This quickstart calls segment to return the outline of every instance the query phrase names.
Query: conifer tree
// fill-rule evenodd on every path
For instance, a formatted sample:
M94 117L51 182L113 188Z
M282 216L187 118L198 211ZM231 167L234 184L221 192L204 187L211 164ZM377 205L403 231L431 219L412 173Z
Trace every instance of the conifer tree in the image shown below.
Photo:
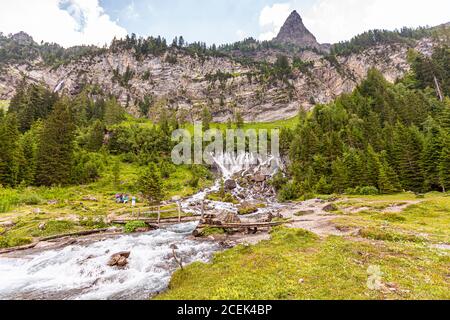
M401 189L397 174L395 172L388 163L386 153L382 153L380 156L380 164L378 176L378 188L381 194L390 194L401 191Z
M104 120L105 124L108 126L114 125L119 123L125 119L125 112L121 105L119 104L115 98L111 98L106 101L105 105Z
M342 193L348 188L348 170L343 161L339 158L332 163L332 185L335 192Z
M36 174L36 184L41 185L49 186L56 185L65 185L70 182L70 178L73 155L75 126L73 114L67 98L63 98L56 103L54 111L45 122L43 130L39 140Z
M164 198L164 188L162 179L157 167L154 163L151 163L141 176L138 181L139 190L142 194L144 198L148 203L149 205L154 206L159 206L161 202Z
M447 139L445 143L445 145L442 150L440 159L438 167L439 169L439 179L442 189L443 192L448 192L450 189L450 144L447 137Z
M20 174L19 179L21 183L25 183L25 185L32 185L34 182L36 171L37 152L38 144L38 139L41 133L42 127L42 123L39 121L34 124L32 128L23 135L20 140L21 149L23 153L23 160L20 167Z
M400 124L397 124L394 135L395 141L394 151L396 160L396 165L398 169L399 177L402 187L407 190L411 191L420 192L423 190L424 182L424 177L421 164L421 159L423 143L419 132L416 127L406 127Z
M90 133L88 141L87 147L89 151L96 152L100 150L100 149L103 145L105 133L105 127L101 121L97 120L98 121L95 121L90 130Z
M210 129L210 124L212 121L212 116L208 107L206 106L205 106L202 111L202 122L203 130L206 131Z
M437 164L439 163L443 146L440 127L435 123L433 119L428 120L429 125L428 132L425 139L423 155L422 156L422 162L425 178L425 186L427 190L440 190L441 185L439 179L439 168Z
M14 186L18 184L20 164L23 156L20 149L19 138L20 140L20 133L18 129L18 122L16 116L13 114L7 114L0 123L0 185L10 186Z

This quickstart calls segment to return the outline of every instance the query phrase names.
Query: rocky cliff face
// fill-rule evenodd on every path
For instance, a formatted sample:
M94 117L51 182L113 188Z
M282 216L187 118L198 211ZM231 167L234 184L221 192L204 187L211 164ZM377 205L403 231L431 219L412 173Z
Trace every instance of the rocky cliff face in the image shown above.
M408 72L407 53L408 47L404 45L384 45L371 48L361 53L330 59L311 51L304 51L296 55L309 64L307 70L294 69L287 81L265 79L258 68L240 64L232 58L209 57L204 60L173 48L163 56L147 56L143 59L137 60L132 50L125 50L115 53L107 51L93 57L87 56L71 63L54 68L44 66L40 60L33 61L26 64L16 64L8 65L0 76L0 100L8 100L15 94L15 88L24 76L31 82L42 82L52 89L76 95L85 82L97 86L104 92L115 95L130 113L139 115L138 103L146 97L151 97L152 105L149 116L156 116L162 108L168 108L191 120L196 120L204 106L209 106L216 121L227 121L237 110L241 111L246 121L270 121L288 118L296 115L300 108L309 109L316 103L326 103L343 93L352 91L372 67L379 69L389 81L394 81ZM433 43L429 38L417 42L415 49L425 53L433 48ZM116 80L128 70L133 74L127 83ZM176 56L176 62L172 63L167 62L167 55ZM276 52L261 58L273 61ZM214 77L219 73L226 74L224 78Z
M378 68L389 81L393 82L410 70L407 61L407 50L412 48L427 55L431 54L436 43L432 39L426 38L405 43L373 46L354 54L339 56L330 56L317 49L324 49L306 28L298 12L292 12L274 42L295 45L296 50L272 47L250 52L238 51L222 56L200 56L179 48L168 48L163 54L138 56L134 49L98 50L93 54L83 55L57 67L50 67L39 56L31 61L0 64L0 100L9 100L15 93L15 88L24 77L30 82L41 82L53 90L76 96L86 84L106 94L113 94L131 114L142 115L138 104L145 99L151 102L149 117L157 117L162 109L171 109L187 121L197 120L204 106L209 106L215 121L225 122L239 110L247 121L271 121L293 117L301 108L309 109L318 103L328 103L342 93L351 92L365 77L370 68ZM281 78L267 75L267 65L272 65L280 54L287 55L291 64L294 58L300 59L301 65L293 66L289 74ZM15 35L14 41L25 43L32 41L25 33ZM0 41L0 59L2 46Z
M274 42L282 44L292 44L302 48L314 48L322 51L322 46L318 43L314 35L307 29L303 23L301 16L296 12L298 11L293 11L288 18L285 23L282 27L278 35L274 40Z

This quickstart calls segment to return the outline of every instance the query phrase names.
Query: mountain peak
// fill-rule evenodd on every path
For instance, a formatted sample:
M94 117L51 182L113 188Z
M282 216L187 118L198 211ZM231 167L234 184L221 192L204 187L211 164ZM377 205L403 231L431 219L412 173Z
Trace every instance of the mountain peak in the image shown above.
M295 9L289 16L274 41L281 44L293 44L300 47L304 47L315 48L320 49L321 47L317 41L315 37L305 26L299 13Z

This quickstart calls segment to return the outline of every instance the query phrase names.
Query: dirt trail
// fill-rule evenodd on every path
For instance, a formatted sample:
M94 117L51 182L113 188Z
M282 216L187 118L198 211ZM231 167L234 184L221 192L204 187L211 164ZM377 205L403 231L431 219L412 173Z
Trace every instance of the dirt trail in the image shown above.
M355 230L343 231L336 228L332 221L340 216L334 214L325 210L331 204L319 199L313 199L292 205L281 210L280 213L283 217L293 221L286 226L293 228L299 228L307 230L321 236L335 235L338 236L346 236L354 234Z

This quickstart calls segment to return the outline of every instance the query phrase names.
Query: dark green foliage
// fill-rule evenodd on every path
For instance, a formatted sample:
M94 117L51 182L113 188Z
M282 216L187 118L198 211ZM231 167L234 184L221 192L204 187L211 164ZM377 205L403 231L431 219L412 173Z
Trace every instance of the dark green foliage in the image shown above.
M422 164L424 172L425 178L425 187L428 189L439 191L442 189L439 179L439 167L437 164L439 163L443 146L443 131L435 121L432 118L428 119L426 124L427 130L424 143L424 148L422 156Z
M129 81L134 78L135 73L128 65L125 71L126 72L121 73L119 70L119 68L114 69L113 72L113 79L112 77L113 82L115 82L119 83L122 87L127 88L131 87L130 86Z
M20 133L18 129L18 124L16 116L13 114L7 114L0 122L0 185L9 186L14 186L20 183L19 178L19 173L23 158L23 154L20 148Z
M46 121L40 137L37 157L36 178L36 184L48 186L57 185L65 185L70 183L73 155L75 131L76 128L73 113L69 105L69 101L66 97L56 102L54 110Z
M284 79L290 76L292 71L291 66L287 57L282 55L278 56L274 66L276 73L280 79Z
M206 131L210 129L210 123L212 122L213 118L209 109L207 106L205 106L202 111L202 122L203 130Z
M377 70L370 70L367 78L351 95L344 95L327 105L318 105L307 115L301 115L298 127L290 133L284 133L284 140L291 140L283 149L288 149L291 162L289 172L294 181L279 188L281 197L286 199L311 193L326 193L363 192L362 187L377 189L377 193L388 194L404 190L419 192L442 189L442 176L446 176L446 165L438 166L441 161L446 161L446 156L442 157L443 148L442 139L449 132L440 125L447 123L447 98L443 103L420 90L411 90L406 88L403 82L393 85L387 82Z
M424 176L421 164L421 160L423 145L422 137L419 131L416 127L406 127L398 123L394 132L394 152L395 164L398 170L399 177L402 187L406 190L419 192L423 191Z
M419 39L428 36L432 34L430 29L424 28L410 29L412 28L403 28L400 30L391 31L385 30L372 30L356 36L349 41L336 44L332 46L332 53L339 55L348 55L352 53L358 53L372 46L383 44L410 43L414 39Z
M441 152L441 156L439 160L439 166L438 164L439 174L439 180L443 191L446 192L450 190L450 142L447 136L447 139Z
M36 172L37 153L39 142L39 138L41 134L43 126L42 122L37 122L33 125L32 129L23 134L20 140L21 147L20 148L23 153L23 161L21 164L19 179L20 183L24 183L26 185L30 185L34 184L34 180Z
M142 193L143 197L148 203L150 205L160 205L160 204L164 197L164 188L162 179L159 171L157 167L154 163L151 163L143 173L139 179L138 184L139 191Z
M149 114L150 109L153 104L153 97L148 95L146 95L143 101L138 101L138 103L137 104L141 113L144 117L147 117Z
M89 135L87 143L87 146L86 146L89 151L95 152L99 151L102 146L103 146L105 135L105 131L106 129L103 123L99 120L97 120L92 126L89 131Z
M78 150L74 153L71 168L71 184L87 184L95 181L100 177L100 173L103 169L104 160L100 154L96 153L90 153L80 150Z
M417 88L424 89L428 87L435 90L437 97L450 95L450 49L447 45L436 49L431 57L428 57L422 54L415 52L410 52L409 59L411 62L413 73L413 80L410 79L410 86Z
M108 126L109 126L120 123L121 122L125 119L125 111L121 105L119 104L115 98L109 98L105 103L104 123Z
M141 221L130 221L125 225L124 230L125 233L132 233L136 231L137 229L142 228L148 228L147 224L145 222Z
M123 125L117 125L110 128L110 138L106 148L113 154L130 154L134 155L133 159L141 159L141 164L145 165L151 162L159 162L160 159L170 155L172 149L174 144L171 140L171 130L173 129L168 122L165 126L169 126L168 128L156 127L148 128L135 125L131 126Z
M18 87L15 96L12 98L8 112L16 114L21 132L29 130L34 122L39 119L45 119L53 109L53 106L57 99L57 96L51 92L43 85L33 84L28 86L24 80Z

